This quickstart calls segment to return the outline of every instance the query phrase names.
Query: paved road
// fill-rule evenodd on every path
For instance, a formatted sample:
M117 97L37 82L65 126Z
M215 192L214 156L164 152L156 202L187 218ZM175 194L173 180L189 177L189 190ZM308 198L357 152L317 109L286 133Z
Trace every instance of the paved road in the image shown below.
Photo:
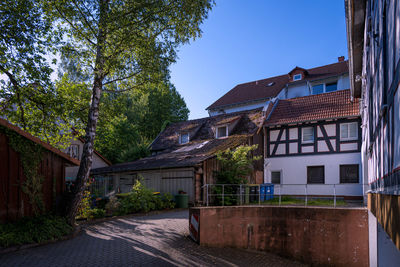
M138 217L134 216L116 219L86 227L80 235L73 239L43 246L11 253L0 255L0 266L126 266L302 266L301 264L270 254L235 249L209 248L199 246L188 238L188 211L174 211L154 215Z

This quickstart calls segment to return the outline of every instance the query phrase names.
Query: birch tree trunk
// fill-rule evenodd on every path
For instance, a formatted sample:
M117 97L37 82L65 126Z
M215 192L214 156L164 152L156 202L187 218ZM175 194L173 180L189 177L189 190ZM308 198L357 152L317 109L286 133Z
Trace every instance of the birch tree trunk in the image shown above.
M96 133L96 128L99 115L99 107L105 73L105 57L104 53L106 42L106 33L107 35L106 26L106 16L108 8L108 0L99 0L100 9L99 20L99 26L97 40L96 55L93 86L92 93L91 102L89 111L84 144L80 164L72 197L69 201L66 212L68 222L71 226L75 224L75 219L78 207L81 200L87 184L92 164L94 147L94 141Z

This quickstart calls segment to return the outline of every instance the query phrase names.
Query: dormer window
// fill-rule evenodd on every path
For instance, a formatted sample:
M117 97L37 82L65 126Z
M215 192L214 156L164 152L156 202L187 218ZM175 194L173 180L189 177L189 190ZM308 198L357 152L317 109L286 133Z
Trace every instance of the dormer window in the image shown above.
M318 94L324 93L337 91L337 82L332 82L330 83L313 85L312 88L312 93L313 95Z
M302 79L302 74L297 74L293 76L293 81L298 81Z
M180 134L179 139L179 143L181 144L185 144L189 142L189 133L182 133L184 134Z
M220 138L227 137L228 135L228 128L226 125L224 126L217 127L216 134L216 138Z

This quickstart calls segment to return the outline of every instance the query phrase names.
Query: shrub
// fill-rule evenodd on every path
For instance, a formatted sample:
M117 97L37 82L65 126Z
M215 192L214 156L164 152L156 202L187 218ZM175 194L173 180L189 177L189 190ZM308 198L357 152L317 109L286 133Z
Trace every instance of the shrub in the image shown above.
M40 243L49 240L56 240L72 232L72 228L67 222L65 218L57 216L49 215L43 215L35 217L27 217L20 220L16 222L4 224L0 224L0 247L7 247L15 245L19 245L33 243Z
M163 208L167 209L171 209L174 208L176 203L175 203L173 199L174 199L172 195L170 193L167 193L163 194Z
M108 203L105 206L106 213L111 215L117 212L121 204L117 197L114 196L110 198Z
M103 209L99 209L95 208L90 210L88 215L88 219L102 218L105 217L105 210Z
M90 199L91 201L90 191L86 190L85 190L77 211L76 219L84 219L88 218L90 210Z
M107 207L112 210L115 215L122 215L139 212L148 212L153 210L157 210L174 208L175 204L173 200L172 194L165 194L161 196L153 193L150 189L146 188L140 180L137 180L134 185L131 192L117 195L117 199L118 205L114 202ZM111 208L115 206L115 209Z

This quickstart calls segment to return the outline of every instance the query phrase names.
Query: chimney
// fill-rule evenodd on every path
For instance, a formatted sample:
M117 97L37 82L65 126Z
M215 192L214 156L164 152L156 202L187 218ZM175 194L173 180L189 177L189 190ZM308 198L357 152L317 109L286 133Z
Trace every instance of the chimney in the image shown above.
M338 62L344 62L345 57L344 56L340 56L339 58L338 56Z

